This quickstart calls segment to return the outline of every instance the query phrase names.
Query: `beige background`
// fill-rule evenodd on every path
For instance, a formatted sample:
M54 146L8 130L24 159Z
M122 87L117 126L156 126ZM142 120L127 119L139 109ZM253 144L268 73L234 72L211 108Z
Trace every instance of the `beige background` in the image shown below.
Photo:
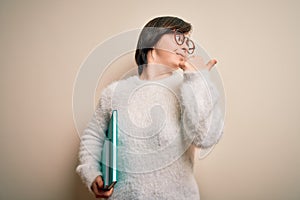
M300 11L298 1L257 1L242 1L238 0L224 1L155 1L45 1L9 1L1 0L0 5L0 80L1 84L0 169L0 199L7 200L74 200L93 199L81 182L75 171L79 141L72 116L72 94L73 86L79 66L96 45L113 35L129 29L140 28L148 21L154 17L162 15L173 15L178 16L192 23L194 28L193 37L204 46L208 53L219 61L217 66L222 76L226 94L226 110L225 133L221 141L207 158L196 162L195 171L201 194L201 199L208 200L259 200L300 199L300 160L300 122L300 94L299 27Z

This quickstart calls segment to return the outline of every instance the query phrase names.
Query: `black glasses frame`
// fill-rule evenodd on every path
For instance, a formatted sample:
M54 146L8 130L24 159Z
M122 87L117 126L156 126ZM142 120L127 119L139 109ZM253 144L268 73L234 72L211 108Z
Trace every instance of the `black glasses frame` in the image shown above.
M193 41L189 38L187 37L182 33L175 30L174 33L174 38L177 44L181 46L181 45L185 44L183 43L185 42L188 48L187 51L189 54L193 54L193 53L195 49L195 45Z

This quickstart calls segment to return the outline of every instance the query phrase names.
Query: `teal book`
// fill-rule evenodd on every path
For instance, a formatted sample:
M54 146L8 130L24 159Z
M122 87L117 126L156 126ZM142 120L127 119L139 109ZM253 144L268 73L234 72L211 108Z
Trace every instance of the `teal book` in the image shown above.
M118 179L118 173L117 166L118 158L117 160L118 154L117 150L118 144L118 114L117 110L113 110L112 113L106 132L106 135L102 151L101 166L102 176L104 185L103 189L105 190L109 190L117 183Z

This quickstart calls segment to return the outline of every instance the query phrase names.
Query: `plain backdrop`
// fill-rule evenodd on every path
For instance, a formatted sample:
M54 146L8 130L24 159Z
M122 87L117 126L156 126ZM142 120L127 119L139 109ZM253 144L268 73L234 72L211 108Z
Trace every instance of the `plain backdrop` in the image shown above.
M283 200L300 200L299 188L300 184L300 121L300 99L299 22L300 16L299 1L275 0L183 1L167 0L137 1L102 1L98 0L80 1L52 1L48 0L34 1L0 0L0 85L1 89L0 120L0 200L81 200L94 199L82 183L75 171L79 141L78 133L73 120L72 101L73 85L82 62L96 46L111 36L130 29L141 28L152 18L164 15L178 16L193 24L193 38L202 44L208 53L219 61L216 67L221 75L226 95L226 113L224 135L211 154L203 160L195 160L195 173L202 200ZM95 99L104 85L99 85ZM87 123L91 113L85 113ZM117 77L106 80L106 84Z

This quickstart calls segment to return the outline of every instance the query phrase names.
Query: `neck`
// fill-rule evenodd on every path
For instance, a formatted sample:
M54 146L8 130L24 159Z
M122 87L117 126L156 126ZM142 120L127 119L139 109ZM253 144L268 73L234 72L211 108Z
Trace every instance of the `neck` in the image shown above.
M145 80L155 80L167 77L172 75L175 69L173 69L164 65L159 64L155 63L148 63L146 67L145 66L141 75L140 74L140 79Z

